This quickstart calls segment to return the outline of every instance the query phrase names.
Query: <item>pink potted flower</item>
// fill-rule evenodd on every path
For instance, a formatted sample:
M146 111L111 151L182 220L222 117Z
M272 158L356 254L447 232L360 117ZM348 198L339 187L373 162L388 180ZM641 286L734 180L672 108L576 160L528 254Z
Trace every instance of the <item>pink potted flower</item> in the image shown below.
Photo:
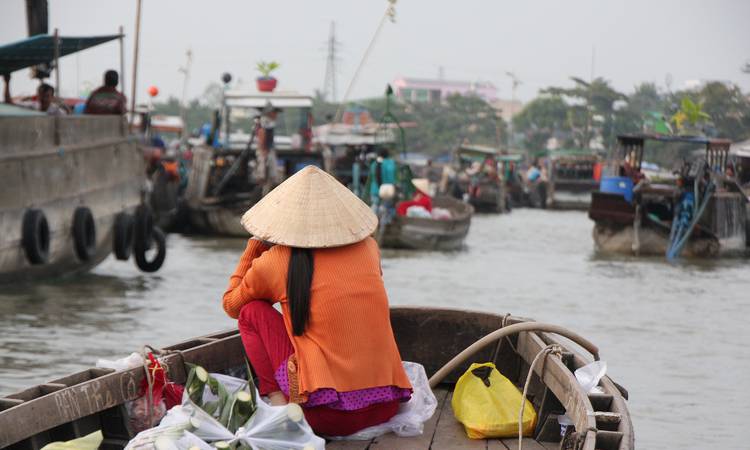
M272 92L276 88L277 80L270 74L280 66L276 61L266 62L262 61L257 63L256 69L261 73L261 76L256 79L257 87L258 91L263 92Z

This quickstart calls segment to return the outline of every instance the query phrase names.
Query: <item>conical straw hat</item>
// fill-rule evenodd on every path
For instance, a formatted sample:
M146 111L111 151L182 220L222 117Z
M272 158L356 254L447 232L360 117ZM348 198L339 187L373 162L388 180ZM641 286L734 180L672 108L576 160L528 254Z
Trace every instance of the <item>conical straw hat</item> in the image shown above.
M415 188L420 191L424 193L429 195L430 191L430 184L428 179L426 178L415 178L411 180L411 181Z
M307 166L275 188L245 213L242 218L241 223L252 235L267 242L294 247L307 248L317 248L342 246L361 241L373 233L377 226L378 220L370 208L343 185L333 177L315 166Z

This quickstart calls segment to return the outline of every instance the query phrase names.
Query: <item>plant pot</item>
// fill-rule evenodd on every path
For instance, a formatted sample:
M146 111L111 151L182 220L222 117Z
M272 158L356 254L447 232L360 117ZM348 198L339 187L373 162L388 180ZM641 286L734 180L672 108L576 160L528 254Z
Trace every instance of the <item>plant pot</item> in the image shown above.
M272 92L276 88L277 84L277 80L272 77L260 77L256 79L257 87L258 91L263 92Z

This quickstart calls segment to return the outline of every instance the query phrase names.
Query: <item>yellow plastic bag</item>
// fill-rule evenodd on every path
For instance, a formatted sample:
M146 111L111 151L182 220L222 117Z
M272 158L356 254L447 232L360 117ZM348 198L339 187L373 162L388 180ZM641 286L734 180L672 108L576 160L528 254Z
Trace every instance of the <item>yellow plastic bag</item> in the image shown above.
M46 445L41 450L97 450L103 441L103 436L101 430L99 430L83 437L65 442L53 442Z
M522 393L505 377L498 371L493 363L486 363L482 364L474 363L459 379L455 387L451 403L456 419L463 424L468 437L474 439L513 437L518 437L518 418L521 405ZM529 436L533 433L537 416L532 404L526 399L523 416L523 436Z

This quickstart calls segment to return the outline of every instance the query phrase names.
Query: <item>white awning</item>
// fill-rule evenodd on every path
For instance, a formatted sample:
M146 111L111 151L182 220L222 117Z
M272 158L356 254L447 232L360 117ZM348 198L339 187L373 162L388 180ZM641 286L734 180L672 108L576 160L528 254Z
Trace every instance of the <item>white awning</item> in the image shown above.
M252 93L233 91L228 91L225 96L225 102L230 107L263 108L269 103L274 107L281 108L308 107L312 107L313 103L312 97L302 95L292 92Z

